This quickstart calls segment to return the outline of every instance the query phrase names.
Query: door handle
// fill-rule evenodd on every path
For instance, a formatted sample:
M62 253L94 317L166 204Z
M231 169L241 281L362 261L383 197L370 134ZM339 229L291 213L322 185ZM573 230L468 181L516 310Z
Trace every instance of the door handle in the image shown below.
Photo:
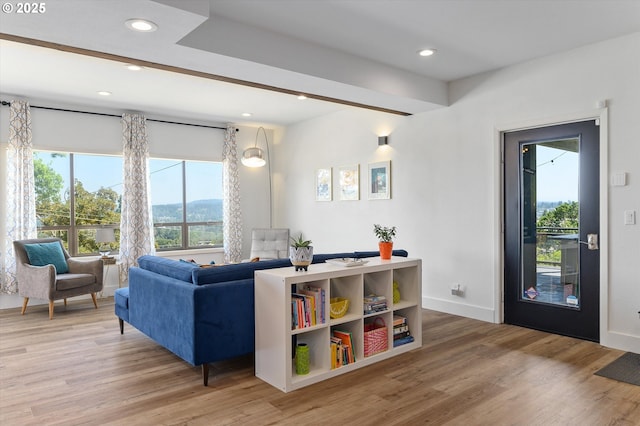
M587 234L587 242L581 241L579 241L579 243L587 245L588 250L597 250L599 249L598 242L598 234Z

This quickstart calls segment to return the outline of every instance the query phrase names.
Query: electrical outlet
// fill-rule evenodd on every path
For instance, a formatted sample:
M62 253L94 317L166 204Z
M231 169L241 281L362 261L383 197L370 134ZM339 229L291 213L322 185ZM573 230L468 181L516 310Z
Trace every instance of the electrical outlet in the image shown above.
M464 291L462 287L458 282L451 287L451 294L455 296L460 296L460 297L464 295Z

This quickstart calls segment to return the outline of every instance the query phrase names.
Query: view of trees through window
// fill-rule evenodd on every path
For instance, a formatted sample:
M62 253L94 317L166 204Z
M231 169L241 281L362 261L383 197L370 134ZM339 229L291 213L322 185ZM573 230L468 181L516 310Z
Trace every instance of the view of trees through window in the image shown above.
M538 237L544 239L543 244L537 244L537 263L555 264L560 265L561 257L560 243L557 241L546 240L549 235L569 234L577 234L579 229L579 203L576 201L569 201L565 202L538 202L538 217L536 225Z
M109 228L114 230L116 242L108 244L113 253L119 249L119 229L122 200L122 158L118 156L92 155L38 151L34 153L34 170L36 201L36 210L39 237L54 236L61 238L72 255L96 254L103 245L95 241L97 228ZM200 247L222 246L222 167L220 163L151 159L150 164L152 213L157 250L180 249Z

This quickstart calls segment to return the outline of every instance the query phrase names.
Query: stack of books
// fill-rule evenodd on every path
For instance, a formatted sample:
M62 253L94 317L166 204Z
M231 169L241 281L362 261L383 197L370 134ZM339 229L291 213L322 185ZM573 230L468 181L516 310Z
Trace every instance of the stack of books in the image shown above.
M355 362L355 353L351 333L337 330L334 330L330 339L331 355L331 370Z
M383 311L387 310L387 301L385 296L380 296L371 294L373 295L365 296L363 300L364 310L365 315Z
M292 312L291 318L292 322L291 326L292 330L314 326L320 324L326 323L325 310L325 291L321 288L307 285L299 286L296 292L291 294Z
M393 329L394 347L413 342L414 340L413 336L411 336L408 323L406 317L399 315L394 315L393 320Z

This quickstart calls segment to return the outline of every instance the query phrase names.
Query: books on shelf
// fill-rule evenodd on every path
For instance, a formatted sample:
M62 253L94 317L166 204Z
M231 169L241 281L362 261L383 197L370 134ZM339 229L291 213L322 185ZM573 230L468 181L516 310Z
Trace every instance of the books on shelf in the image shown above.
M406 336L399 339L394 339L393 346L396 347L409 343L413 342L414 341L414 337L409 335L410 336Z
M407 323L406 318L400 315L394 314L393 319L393 326L402 325Z
M373 295L364 296L363 303L363 309L365 315L369 314L383 311L387 310L387 301L385 296L377 295Z
M295 290L291 295L291 317L292 321L291 328L292 330L309 327L320 324L326 323L325 308L325 290L321 288L308 285L304 285Z
M333 369L356 362L355 352L353 342L352 333L338 330L334 330L330 339L331 351L331 368Z
M394 347L403 344L412 342L415 339L411 336L408 323L406 317L401 316L396 314L393 318L393 331Z

